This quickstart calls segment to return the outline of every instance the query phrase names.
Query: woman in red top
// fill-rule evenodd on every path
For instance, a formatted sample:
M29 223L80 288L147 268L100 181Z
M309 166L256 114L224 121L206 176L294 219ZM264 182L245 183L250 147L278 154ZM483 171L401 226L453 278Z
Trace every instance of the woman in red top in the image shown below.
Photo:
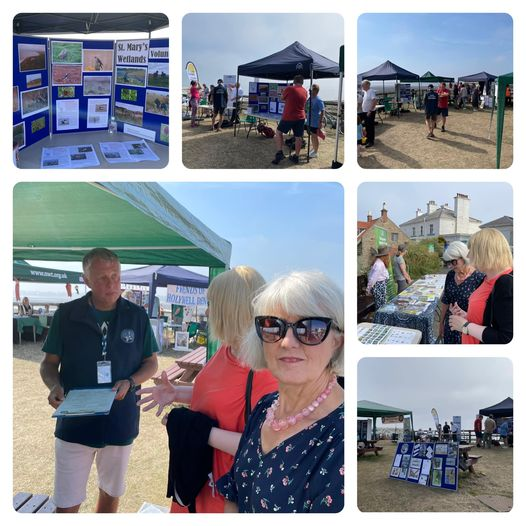
M513 263L511 251L508 242L502 233L495 229L487 228L481 230L472 236L469 241L469 257L473 266L486 275L483 282L470 297L467 312L463 311L457 304L451 309L453 315L448 319L451 330L462 332L462 344L507 344L513 339L513 280L512 269Z
M222 345L197 376L193 386L174 386L168 380L166 373L162 373L162 383L154 387L141 389L138 394L147 395L139 401L139 405L148 404L143 410L149 410L157 406L157 417L162 413L164 407L176 402L190 404L190 409L205 414L218 422L218 427L212 428L209 438L209 445L214 448L213 469L213 479L202 488L196 499L196 513L222 513L224 509L224 499L215 488L215 482L230 470L245 423L244 417L247 377L250 369L239 361L239 348L243 338L253 323L253 310L251 304L257 290L264 286L264 279L256 270L245 266L238 266L215 277L208 288L208 321L213 337L221 341ZM277 390L277 381L266 369L254 373L251 398L252 409L262 396ZM171 508L172 513L186 513L188 509L173 502Z
M191 82L191 86L189 90L190 94L190 99L189 103L191 108L191 127L194 127L198 125L197 120L197 110L199 105L201 85L197 81L193 80Z

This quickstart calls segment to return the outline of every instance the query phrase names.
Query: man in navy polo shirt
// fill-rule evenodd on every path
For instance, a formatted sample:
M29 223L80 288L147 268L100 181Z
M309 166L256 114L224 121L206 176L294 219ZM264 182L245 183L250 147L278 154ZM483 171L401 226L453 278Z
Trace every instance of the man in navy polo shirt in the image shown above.
M58 512L77 512L86 497L86 488L93 460L97 463L99 493L96 512L116 512L125 488L125 477L132 445L139 432L139 411L135 392L138 385L147 380L156 373L158 348L146 311L121 297L120 264L117 254L104 248L95 248L85 255L83 261L84 281L92 291L81 298L61 305L54 316L53 322L43 348L45 355L40 367L41 377L49 390L48 403L57 409L70 389L102 387L111 387L117 392L109 415L57 418L55 433L55 484L54 499Z
M430 139L435 137L434 133L434 129L436 125L438 110L438 101L439 97L432 84L429 84L427 92L424 99L426 125L429 131L427 137Z

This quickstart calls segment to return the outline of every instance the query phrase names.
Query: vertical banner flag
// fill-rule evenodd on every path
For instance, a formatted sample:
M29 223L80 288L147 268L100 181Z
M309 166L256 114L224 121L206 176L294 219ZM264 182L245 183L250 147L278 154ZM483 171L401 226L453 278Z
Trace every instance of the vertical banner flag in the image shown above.
M191 81L189 82L194 81L199 82L198 72L196 67L194 63L189 61L186 65L186 71L188 78Z

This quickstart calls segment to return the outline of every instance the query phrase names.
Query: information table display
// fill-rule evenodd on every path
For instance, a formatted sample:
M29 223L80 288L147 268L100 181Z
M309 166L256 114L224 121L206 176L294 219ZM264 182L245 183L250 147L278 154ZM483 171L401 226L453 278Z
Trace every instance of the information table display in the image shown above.
M459 446L457 442L420 443L412 442L399 442L397 447L389 474L389 478L406 481L415 484L456 491L458 488Z
M422 332L422 338L421 343L430 344L436 343L438 336L438 323L440 308L440 298L444 287L446 275L428 275L421 279L416 281L405 290L382 307L376 311L373 322L377 324L416 329Z

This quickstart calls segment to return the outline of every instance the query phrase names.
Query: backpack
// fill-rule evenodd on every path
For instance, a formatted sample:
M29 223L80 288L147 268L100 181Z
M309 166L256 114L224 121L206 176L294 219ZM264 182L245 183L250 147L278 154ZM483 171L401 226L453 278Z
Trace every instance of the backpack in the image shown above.
M261 123L257 125L257 132L263 135L267 138L272 138L275 136L275 132L272 128Z

